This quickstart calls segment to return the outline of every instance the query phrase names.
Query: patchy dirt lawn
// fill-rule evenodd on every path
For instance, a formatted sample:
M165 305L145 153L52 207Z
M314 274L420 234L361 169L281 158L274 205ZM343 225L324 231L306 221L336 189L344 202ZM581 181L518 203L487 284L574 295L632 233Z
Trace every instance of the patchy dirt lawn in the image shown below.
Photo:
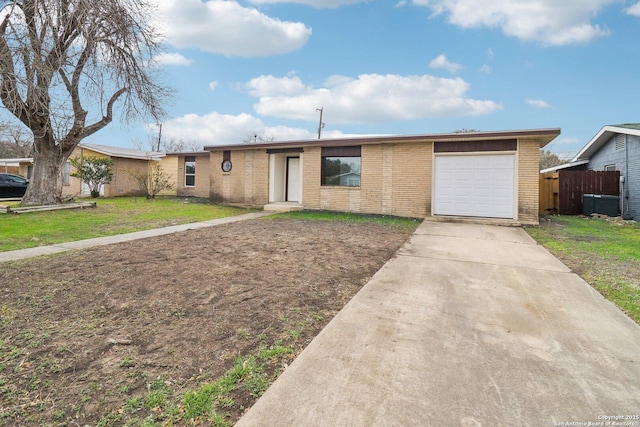
M409 237L411 228L369 223L283 219L264 219L238 223L23 261L0 264L0 426L171 425L232 425L277 375L290 362Z

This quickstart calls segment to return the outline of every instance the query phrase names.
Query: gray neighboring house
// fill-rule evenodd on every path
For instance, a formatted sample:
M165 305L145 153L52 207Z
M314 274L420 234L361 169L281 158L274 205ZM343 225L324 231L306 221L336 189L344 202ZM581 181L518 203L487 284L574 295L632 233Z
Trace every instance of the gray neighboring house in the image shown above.
M542 171L567 170L619 171L624 181L621 185L621 193L622 199L621 210L623 217L640 221L640 124L627 124L604 126L578 153L569 163Z

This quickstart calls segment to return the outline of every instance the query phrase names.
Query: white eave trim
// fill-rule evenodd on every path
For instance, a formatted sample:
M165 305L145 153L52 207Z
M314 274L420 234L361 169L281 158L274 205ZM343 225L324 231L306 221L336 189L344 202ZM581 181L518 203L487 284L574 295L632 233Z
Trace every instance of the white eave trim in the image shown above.
M589 160L581 160L579 161L574 161L553 167L544 169L539 172L542 173L546 173L553 172L564 169L579 166L584 165L589 163Z
M588 160L590 156L594 153L616 133L640 136L640 130L614 126L604 126L580 151L572 160L572 162L582 160Z
M33 158L9 158L7 159L0 159L0 164L5 165L5 164L18 163L29 163L33 162Z

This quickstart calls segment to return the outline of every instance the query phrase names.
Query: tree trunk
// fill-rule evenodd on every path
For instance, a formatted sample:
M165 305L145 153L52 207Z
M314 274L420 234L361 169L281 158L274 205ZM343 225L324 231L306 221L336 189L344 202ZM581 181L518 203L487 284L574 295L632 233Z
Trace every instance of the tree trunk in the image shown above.
M52 205L57 204L61 201L62 189L62 178L61 173L63 164L66 162L69 154L65 154L58 146L51 146L47 144L39 144L36 140L35 143L33 173L30 179L27 191L22 200L22 205Z

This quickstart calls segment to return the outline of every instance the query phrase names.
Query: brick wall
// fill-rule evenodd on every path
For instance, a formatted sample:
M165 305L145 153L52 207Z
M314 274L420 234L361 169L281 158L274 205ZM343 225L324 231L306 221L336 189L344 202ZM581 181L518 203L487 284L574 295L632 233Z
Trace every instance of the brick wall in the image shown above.
M518 172L518 220L524 224L538 224L539 196L539 171L540 145L537 140L521 139L518 142L518 152L517 156Z
M211 171L210 159L209 156L199 156L195 156L196 163L195 184L194 186L185 186L185 156L178 156L178 165L176 175L176 188L178 196L189 197L209 197L210 193Z
M144 160L117 158L112 158L113 163L112 167L113 177L112 183L105 185L105 197L124 196L138 196L145 194L139 187L137 183L131 175L131 173L143 174L148 172L149 161Z
M160 192L159 195L164 196L176 196L177 194L180 177L178 172L179 162L180 158L175 156L165 156L160 160L160 164L164 173L169 177L170 181L174 184L173 188ZM202 171L208 176L209 174L209 170ZM208 197L208 192L207 194L203 197Z
M410 217L425 217L431 215L433 160L433 143L426 141L386 143L362 146L361 171L361 187L321 186L321 146L305 147L301 155L302 177L302 201L305 208L383 214ZM211 152L211 200L259 206L268 203L269 181L269 156L264 149L250 150L235 150L231 152L233 168L230 173L222 173L219 166L222 160L222 152ZM533 224L538 223L538 186L539 140L522 138L519 142L518 163L518 218L522 223Z
M321 186L321 151L319 147L305 148L304 163L303 203L306 208L345 211L415 217L423 217L430 214L431 192L432 143L415 143L362 145L361 164L361 187L337 187Z
M269 157L264 150L239 150L231 152L232 168L230 172L222 172L221 165L224 154L220 151L211 152L209 163L210 179L210 197L212 201L239 204L260 207L268 203L269 191Z
M302 201L304 205L314 209L321 209L321 185L321 147L305 147L304 152L301 156L301 161L303 170L302 185Z
M390 213L397 216L418 217L423 217L431 215L431 206L433 143L410 143L395 145L393 153L392 194L392 208Z

